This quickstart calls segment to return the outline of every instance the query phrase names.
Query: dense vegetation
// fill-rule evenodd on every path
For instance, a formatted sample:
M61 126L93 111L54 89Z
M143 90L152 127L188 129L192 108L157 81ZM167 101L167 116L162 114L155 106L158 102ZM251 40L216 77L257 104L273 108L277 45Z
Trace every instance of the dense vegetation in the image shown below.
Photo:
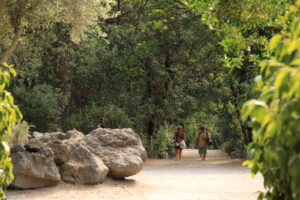
M260 75L257 79L256 89L260 92L259 99L248 101L243 107L243 118L251 117L251 126L253 127L254 141L248 147L250 161L245 162L251 166L253 175L260 171L264 178L264 184L267 190L265 194L261 193L259 199L300 199L300 173L299 169L300 163L300 138L299 131L300 92L299 88L300 84L300 71L299 66L300 50L300 21L299 17L295 17L288 29L276 35L271 39L269 49L274 50L274 54L269 60L265 60L260 63L261 69ZM296 6L292 6L288 15L299 15L300 1L298 1Z
M4 189L10 184L13 179L13 175L12 171L13 167L11 162L11 158L9 157L10 151L10 147L6 141L8 136L10 136L12 127L16 122L22 118L22 115L16 105L14 105L14 100L12 96L6 89L10 82L11 74L16 75L16 73L12 66L5 63L1 66L0 73L0 105L1 103L0 112L0 200L5 199Z
M140 135L150 156L165 158L173 153L172 135L177 125L182 125L186 134L188 147L193 147L200 125L206 126L212 135L215 148L222 148L233 156L245 156L246 147L253 140L248 148L253 172L261 171L265 178L265 185L272 191L264 196L268 199L292 199L299 194L299 173L292 166L299 166L298 140L288 139L296 137L291 133L298 133L297 112L299 102L297 90L298 82L298 22L294 22L290 29L287 29L291 21L298 16L298 7L292 5L294 0L251 0L247 1L229 0L204 1L198 0L125 0L107 1L81 0L74 4L67 0L34 1L16 1L0 0L0 49L1 61L13 64L17 72L17 78L13 79L9 89L15 98L15 102L20 108L26 122L18 123L28 128L27 122L32 125L30 131L63 131L75 128L87 134L98 126L112 128L131 127ZM270 179L276 173L280 185L284 185L284 193L290 195L284 197ZM286 140L280 139L272 147L266 140L276 140L278 134L283 132L287 134ZM251 98L258 98L247 103L244 107L242 122L241 115L242 105ZM282 171L271 167L278 165ZM273 61L261 61L273 57ZM286 31L274 37L279 31ZM287 173L286 179L279 179ZM261 62L261 73L259 68Z
M119 0L107 7L106 16L102 14L95 23L89 23L89 31L83 30L79 40L74 40L74 22L62 14L63 10L58 10L58 17L44 15L50 12L38 3L36 13L43 12L44 20L29 18L30 12L25 9L19 17L29 22L18 26L23 30L18 46L8 61L15 65L18 75L11 85L11 90L24 116L25 120L36 127L31 130L46 131L65 130L75 128L85 133L98 126L114 128L131 127L141 135L150 155L164 157L166 153L150 152L158 141L162 147L166 145L164 140L158 140L161 129L180 124L184 126L188 145L192 146L200 125L207 126L214 137L215 147L224 149L233 155L244 155L244 147L251 139L250 128L240 120L240 108L244 102L254 96L251 89L254 83L254 78L258 73L258 61L266 52L262 43L266 42L279 29L275 22L278 17L286 9L284 5L278 6L281 1L263 3L270 6L275 5L279 15L267 16L265 20L259 18L261 23L255 23L262 12L261 5L257 4L259 12L247 11L248 7L253 7L255 2L240 3L238 11L236 1L226 5L221 1L213 4L193 1L185 3L177 0L139 1ZM21 9L12 3L7 3L9 16ZM10 40L3 32L2 52L6 52ZM244 16L244 10L255 18L245 25L246 18L239 16ZM230 8L224 15L224 8ZM270 9L266 15L272 13Z

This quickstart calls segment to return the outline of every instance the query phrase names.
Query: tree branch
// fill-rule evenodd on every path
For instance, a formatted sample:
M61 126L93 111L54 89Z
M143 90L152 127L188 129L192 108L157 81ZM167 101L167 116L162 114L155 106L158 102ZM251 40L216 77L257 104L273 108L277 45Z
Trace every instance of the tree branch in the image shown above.
M17 46L22 32L21 27L19 27L15 29L15 35L13 39L12 43L8 49L4 52L0 61L0 65L1 64L8 61L9 57L10 58Z

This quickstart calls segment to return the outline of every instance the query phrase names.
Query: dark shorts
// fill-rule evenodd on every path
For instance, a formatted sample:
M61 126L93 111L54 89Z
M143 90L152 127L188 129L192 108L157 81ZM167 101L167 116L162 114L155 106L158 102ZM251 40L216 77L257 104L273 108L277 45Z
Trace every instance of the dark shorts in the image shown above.
M206 146L202 147L199 147L198 152L199 154L204 155L202 154L206 155L207 154L207 150Z
M177 149L183 149L179 146L181 145L177 146L175 145L175 141L174 144L174 148Z

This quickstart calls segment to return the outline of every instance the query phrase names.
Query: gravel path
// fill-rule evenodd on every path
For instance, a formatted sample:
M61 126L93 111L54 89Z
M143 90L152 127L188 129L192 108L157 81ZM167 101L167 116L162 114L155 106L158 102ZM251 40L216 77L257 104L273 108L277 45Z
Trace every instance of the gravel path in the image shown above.
M208 152L207 161L200 161L196 150L184 150L183 161L165 160L148 160L143 170L138 174L123 180L113 180L109 179L103 184L92 186L74 185L63 183L63 182L56 186L32 190L7 190L8 200L103 200L191 200L255 200L257 195L257 191L263 190L263 179L261 176L251 177L250 170L246 167L241 167L241 161L237 159L231 159L225 154L220 151L214 150Z

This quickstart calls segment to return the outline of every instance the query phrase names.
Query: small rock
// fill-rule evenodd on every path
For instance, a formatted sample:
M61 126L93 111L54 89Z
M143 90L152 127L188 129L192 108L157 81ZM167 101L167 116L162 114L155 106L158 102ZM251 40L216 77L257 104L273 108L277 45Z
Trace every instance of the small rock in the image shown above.
M27 151L32 152L37 152L41 150L42 150L43 146L44 148L44 143L38 139L37 138L33 138L29 140L25 143L25 147Z
M11 146L11 151L10 149L11 153L21 152L25 152L26 150L24 146L23 145L19 145L18 144Z

